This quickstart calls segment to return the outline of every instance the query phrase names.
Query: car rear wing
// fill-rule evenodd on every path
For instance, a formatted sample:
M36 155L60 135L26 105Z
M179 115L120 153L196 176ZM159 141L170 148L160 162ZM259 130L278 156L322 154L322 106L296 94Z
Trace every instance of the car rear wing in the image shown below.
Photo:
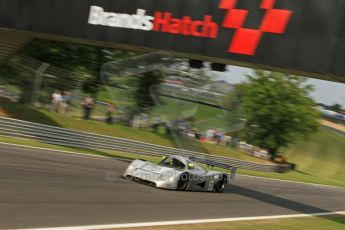
M230 170L230 173L228 173L229 177L230 180L235 179L237 168L231 165L224 163L222 163L218 162L203 158L195 157L189 157L189 159L197 163L200 163L205 164L209 167L216 167L228 170Z

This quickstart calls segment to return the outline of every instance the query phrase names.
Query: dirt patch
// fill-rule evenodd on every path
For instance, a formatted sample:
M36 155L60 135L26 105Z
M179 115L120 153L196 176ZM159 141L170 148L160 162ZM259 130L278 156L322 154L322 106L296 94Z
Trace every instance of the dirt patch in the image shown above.
M345 126L338 124L325 120L321 120L321 123L326 126L336 129L340 131L345 132Z
M0 108L0 116L7 117L9 117L9 115L4 109Z

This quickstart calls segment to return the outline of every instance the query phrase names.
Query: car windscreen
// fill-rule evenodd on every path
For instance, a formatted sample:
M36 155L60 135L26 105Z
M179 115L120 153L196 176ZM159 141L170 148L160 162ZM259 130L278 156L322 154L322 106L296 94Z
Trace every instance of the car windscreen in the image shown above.
M167 167L174 168L178 170L182 170L186 168L185 164L179 160L175 158L171 157L167 157L162 160L162 161L158 163L158 165Z
M193 170L195 171L207 173L207 170L203 168L198 164L194 162L191 161L187 163L192 163L194 167Z

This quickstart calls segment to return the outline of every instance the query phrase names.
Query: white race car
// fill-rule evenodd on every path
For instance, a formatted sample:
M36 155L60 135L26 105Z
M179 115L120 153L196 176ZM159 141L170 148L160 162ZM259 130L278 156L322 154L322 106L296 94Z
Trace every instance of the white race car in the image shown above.
M147 184L159 188L178 190L207 191L223 192L226 187L234 177L236 172L236 168L227 165L205 160L194 158L193 159L179 156L169 156L163 158L158 164L142 160L134 160L128 167L122 177L132 180ZM196 161L210 165L229 169L231 173L228 174L223 172L215 171L209 171L198 165L195 161Z

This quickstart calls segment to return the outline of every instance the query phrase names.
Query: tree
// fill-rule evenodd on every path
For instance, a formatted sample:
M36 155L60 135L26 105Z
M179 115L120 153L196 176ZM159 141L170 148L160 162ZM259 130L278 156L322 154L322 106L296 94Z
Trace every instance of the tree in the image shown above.
M138 87L135 94L135 99L137 104L140 109L140 110L145 109L151 107L155 105L155 102L152 94L154 89L152 86L159 85L162 81L164 77L163 76L161 72L157 70L149 72L143 74L139 79Z
M287 146L295 141L301 136L305 136L317 130L318 124L319 113L315 108L315 102L309 97L309 93L313 90L311 86L305 84L303 79L298 77L279 73L256 70L253 76L248 76L248 82L236 86L235 93L241 102L239 109L242 113L247 122L242 134L244 139L249 143L267 149L273 161L281 147Z
M342 110L342 106L340 104L336 103L334 104L331 106L330 105L330 109L336 112L341 112Z
M34 95L34 91L38 89L40 95L45 95L44 98L49 100L48 89L61 90L72 90L78 87L80 82L83 81L79 75L74 75L69 71L49 65L43 65L42 66L43 62L31 58L25 55L16 55L11 58L6 64L0 68L0 76L1 80L11 85L15 85L19 88L21 93L20 98L20 103L31 103ZM41 68L44 67L44 70Z
M0 80L20 87L22 92L21 103L30 103L34 87L36 71L43 62L51 64L44 74L57 76L55 79L44 79L45 82L49 81L49 86L54 89L59 90L70 90L75 88L75 83L82 86L83 91L96 97L97 93L101 88L102 82L100 78L100 72L103 64L111 61L124 59L138 54L133 52L93 46L89 45L37 39L35 39L21 50L20 54L13 57L4 66L0 67Z

